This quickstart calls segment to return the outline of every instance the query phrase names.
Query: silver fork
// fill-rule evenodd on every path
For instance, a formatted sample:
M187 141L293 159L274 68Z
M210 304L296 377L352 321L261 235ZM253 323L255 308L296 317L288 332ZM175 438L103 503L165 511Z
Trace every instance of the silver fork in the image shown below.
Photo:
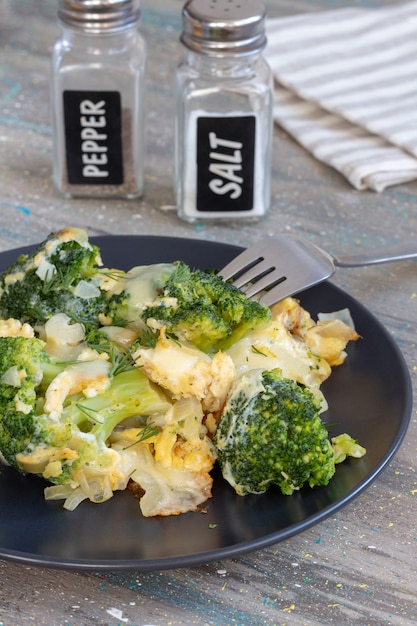
M331 255L310 241L288 234L279 234L262 240L242 252L218 273L226 280L230 280L247 294L248 298L255 298L264 304L270 306L286 297L294 295L329 278L334 274L336 267L356 267L417 258L417 240L396 244L373 252L342 256Z

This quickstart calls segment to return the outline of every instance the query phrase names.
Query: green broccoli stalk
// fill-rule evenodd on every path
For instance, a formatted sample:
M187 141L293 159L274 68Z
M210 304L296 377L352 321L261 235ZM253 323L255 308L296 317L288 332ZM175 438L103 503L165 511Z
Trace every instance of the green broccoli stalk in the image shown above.
M230 392L220 419L214 439L219 464L224 477L240 495L265 492L272 484L277 485L283 494L289 495L307 483L310 487L327 485L335 471L335 464L333 450L329 440L327 430L320 417L320 404L309 390L289 379L282 378L280 370L251 370L236 381Z
M98 247L90 244L86 232L77 228L68 228L52 234L30 254L21 255L14 264L0 274L0 317L4 319L11 317L35 326L43 324L56 313L64 312L77 321L97 323L98 316L102 311L107 298L105 292L100 289L103 278L99 271L101 260Z
M40 475L54 483L81 486L89 498L95 501L107 499L120 483L124 487L129 477L124 472L123 463L119 454L106 444L116 427L127 418L131 418L136 426L146 426L147 417L164 413L171 405L164 393L155 387L139 369L131 367L117 373L109 379L109 383L102 392L88 398L79 391L67 396L60 410L45 412L46 397L44 375L49 379L58 371L64 376L82 377L98 364L101 371L111 372L111 364L101 359L89 362L59 363L46 354L43 342L36 338L12 337L1 337L0 342L0 452L5 461L22 472Z
M168 277L160 292L152 303L144 309L141 315L143 321L154 326L164 325L169 333L173 335L181 341L191 343L204 352L214 352L220 349L224 350L248 332L269 321L271 314L268 308L255 301L249 300L245 294L231 284L226 282L215 273L191 268L182 262L175 262L175 269Z
M51 418L44 414L35 416L34 421L36 428L30 445L16 457L19 469L28 472L40 474L52 482L57 484L68 483L79 484L81 476L91 476L97 482L97 476L108 470L112 472L119 459L106 443L118 424L131 417L137 427L146 427L147 418L164 412L169 408L170 404L166 396L154 386L140 370L132 369L115 375L109 387L103 392L93 397L87 398L76 395L68 399L58 423L51 424ZM38 454L41 450L42 468L38 466ZM35 462L36 471L32 472L32 462ZM96 494L94 500L99 501Z
M336 464L343 462L347 457L360 458L366 454L366 449L360 445L360 444L348 434L344 433L331 438L331 443L333 450Z

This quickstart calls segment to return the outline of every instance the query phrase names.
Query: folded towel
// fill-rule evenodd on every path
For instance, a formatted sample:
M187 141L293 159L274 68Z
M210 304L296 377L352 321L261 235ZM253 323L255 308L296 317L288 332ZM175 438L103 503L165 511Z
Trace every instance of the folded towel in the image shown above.
M417 1L377 9L349 8L267 20L268 43L265 54L275 76L275 98L274 113L275 121L317 158L341 172L356 189L384 190L388 186L417 179Z

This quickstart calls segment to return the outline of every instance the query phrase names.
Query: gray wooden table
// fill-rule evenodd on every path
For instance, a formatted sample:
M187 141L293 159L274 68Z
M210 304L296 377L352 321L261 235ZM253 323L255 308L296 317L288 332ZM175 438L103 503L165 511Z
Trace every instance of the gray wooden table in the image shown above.
M19 626L30 624L54 626L133 625L263 625L412 625L417 618L417 409L414 405L410 427L400 450L380 477L366 491L338 513L306 531L271 547L236 558L192 568L149 572L87 573L49 569L0 560L0 625ZM264 234L283 230L307 235L327 249L342 252L370 248L417 235L417 182L392 188L381 194L355 191L338 173L317 162L278 128L274 131L272 206L269 216L257 226L232 223L217 225L192 225L179 221L173 208L172 167L172 78L180 53L179 36L181 0L143 0L142 29L148 40L150 60L148 94L146 187L143 199L132 201L63 199L51 184L51 136L49 94L50 49L58 34L54 0L0 0L0 251L38 242L51 231L70 224L86 228L90 234L163 234L248 245ZM413 261L365 269L339 270L332 281L364 304L384 324L404 354L416 391L417 385L417 265ZM272 0L268 3L270 16L350 5L345 0ZM388 2L373 0L358 0L355 5L380 6Z

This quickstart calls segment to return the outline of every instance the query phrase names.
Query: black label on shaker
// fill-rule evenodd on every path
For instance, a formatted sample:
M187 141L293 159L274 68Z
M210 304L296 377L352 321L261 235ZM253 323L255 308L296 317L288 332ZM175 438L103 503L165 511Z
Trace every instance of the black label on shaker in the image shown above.
M230 212L249 211L253 209L254 189L255 143L256 120L254 116L243 116L241 117L199 117L197 121L197 197L196 210L202 212Z
M69 184L119 185L123 183L122 136L121 100L119 92L109 91L73 91L65 90L63 94L64 120L65 131L67 174Z

